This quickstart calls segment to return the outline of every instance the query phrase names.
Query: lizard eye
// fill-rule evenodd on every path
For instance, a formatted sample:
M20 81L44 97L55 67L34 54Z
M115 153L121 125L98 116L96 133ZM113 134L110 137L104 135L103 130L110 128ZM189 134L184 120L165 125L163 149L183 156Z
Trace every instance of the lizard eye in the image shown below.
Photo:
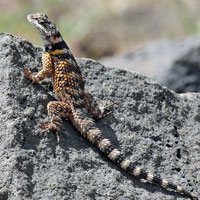
M47 21L43 19L39 19L38 22L42 24L47 23Z
M43 27L48 28L49 24L46 22L43 21L39 23L43 26Z
M50 24L46 21L45 21L38 22L42 25L45 26L45 27L49 25Z

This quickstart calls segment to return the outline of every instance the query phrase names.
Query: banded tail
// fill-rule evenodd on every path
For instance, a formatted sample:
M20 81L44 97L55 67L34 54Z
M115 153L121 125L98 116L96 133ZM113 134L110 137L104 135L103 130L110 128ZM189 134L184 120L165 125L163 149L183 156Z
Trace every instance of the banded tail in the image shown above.
M76 109L77 110L73 109L72 108L73 118L71 120L74 126L78 129L80 133L92 143L96 145L101 152L102 152L115 163L121 168L130 174L137 178L142 179L143 179L149 182L160 186L166 189L172 189L172 190L184 195L194 200L198 200L197 196L187 191L181 187L169 182L166 180L147 172L134 164L134 163L129 160L125 159L122 155L119 150L113 147L110 141L102 136L102 132L96 127L95 123L91 117L89 115L86 110L82 109Z

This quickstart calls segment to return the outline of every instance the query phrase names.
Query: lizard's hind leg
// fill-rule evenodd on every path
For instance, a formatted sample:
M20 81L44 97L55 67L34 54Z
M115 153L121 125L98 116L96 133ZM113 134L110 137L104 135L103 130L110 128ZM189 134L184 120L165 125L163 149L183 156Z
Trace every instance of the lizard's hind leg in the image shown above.
M57 142L59 142L59 137L58 132L60 131L62 124L62 118L68 118L70 114L71 110L69 105L66 103L58 101L50 101L47 106L48 114L50 118L50 123L49 121L41 122L38 125L39 128L44 129L41 133L46 132L50 130L51 131L55 131L57 138Z
M101 105L103 106L98 105L98 104L95 100L90 93L85 93L85 101L86 107L88 111L92 116L95 119L100 119L105 117L113 113L111 112L113 111L109 111L109 108L115 104L116 104L116 102L106 105Z

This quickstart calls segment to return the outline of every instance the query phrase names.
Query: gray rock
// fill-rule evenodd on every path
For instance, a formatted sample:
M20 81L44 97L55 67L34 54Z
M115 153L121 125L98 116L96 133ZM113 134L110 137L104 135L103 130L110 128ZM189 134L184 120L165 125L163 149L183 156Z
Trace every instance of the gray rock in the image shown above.
M57 145L55 135L51 133L44 135L39 135L40 131L37 127L38 121L47 120L47 113L46 106L48 102L54 99L52 83L50 79L45 80L40 84L30 87L30 82L24 78L21 67L27 67L34 72L38 71L41 67L41 49L20 38L6 34L0 34L0 140L0 199L4 200L43 199L63 199L128 200L132 199L143 200L159 200L186 199L177 193L166 191L158 186L141 182L120 169L81 136L77 132L68 121L64 121L63 127L60 136L61 141ZM106 68L94 60L86 59L77 59L86 81L86 90L91 92L98 100L103 100L109 102L116 101L120 104L113 107L114 115L98 121L97 124L103 132L117 147L121 147L122 152L130 159L149 171L154 171L169 180L184 186L187 190L192 191L200 196L200 151L199 134L200 128L199 124L200 120L200 94L192 94L179 95L160 85L151 79L139 74L117 69Z
M152 78L156 80L161 84L179 93L184 92L200 92L199 76L200 70L199 65L200 61L199 56L200 36L194 36L190 38L171 41L160 41L151 43L142 48L134 49L122 54L111 57L101 59L100 62L106 66L110 67L114 67L127 70L132 72L136 72L141 73Z
M194 47L192 48L185 54L174 62L169 71L170 76L166 76L164 80L163 78L162 84L166 85L171 89L179 93L190 92L200 92L200 78L199 80L200 74L200 47L198 46L199 47Z

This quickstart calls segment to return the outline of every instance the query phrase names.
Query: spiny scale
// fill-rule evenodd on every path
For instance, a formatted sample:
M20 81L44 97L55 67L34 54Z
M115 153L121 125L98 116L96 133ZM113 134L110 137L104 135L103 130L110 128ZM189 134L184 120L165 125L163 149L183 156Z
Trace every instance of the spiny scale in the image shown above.
M48 76L52 75L53 79L55 93L59 101L51 101L47 106L49 116L51 121L49 122L41 122L38 126L46 131L51 130L56 131L58 139L59 140L58 133L62 125L62 118L69 118L78 131L101 151L116 164L127 172L140 179L144 179L152 183L159 185L164 188L168 188L183 194L192 199L198 199L197 196L183 189L182 187L174 185L166 180L145 171L128 160L123 157L118 149L114 148L109 140L103 137L101 131L97 128L93 119L92 118L96 119L104 117L108 114L102 112L90 94L85 92L83 79L78 65L74 57L58 31L55 24L44 14L40 13L35 14L31 14L27 17L29 21L38 31L44 43L44 52L42 57L43 65L43 69L35 75L26 69L24 71L25 76L34 83L37 83Z

